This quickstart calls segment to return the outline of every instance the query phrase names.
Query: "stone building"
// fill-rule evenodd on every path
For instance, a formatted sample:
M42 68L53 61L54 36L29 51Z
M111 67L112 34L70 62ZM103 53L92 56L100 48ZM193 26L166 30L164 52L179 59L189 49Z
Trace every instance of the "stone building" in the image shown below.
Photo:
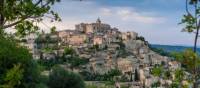
M133 64L131 60L127 59L119 59L117 62L117 66L120 71L124 74L129 72L133 72L134 71L133 66Z
M69 36L67 39L67 43L71 45L80 45L84 44L87 38L88 37L84 34L76 34Z
M99 45L103 44L104 40L102 36L94 36L93 41L93 45Z
M96 22L97 23L89 23L91 24L85 23L78 24L75 26L75 30L79 31L83 33L89 34L90 33L104 33L111 29L110 25L106 24L103 24L99 18L98 18Z
M135 40L138 35L136 32L125 32L123 33L122 34L122 39L124 40L128 40L132 39Z

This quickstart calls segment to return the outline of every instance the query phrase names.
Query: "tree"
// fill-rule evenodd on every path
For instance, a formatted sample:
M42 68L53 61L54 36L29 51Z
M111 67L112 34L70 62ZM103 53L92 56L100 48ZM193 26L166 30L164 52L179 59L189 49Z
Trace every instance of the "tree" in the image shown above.
M152 70L152 74L155 76L161 77L160 76L162 75L162 71L163 71L162 67L155 66Z
M37 64L32 58L32 56L26 48L22 47L18 44L16 43L14 39L10 38L5 38L0 36L0 80L0 85L8 85L13 86L16 88L36 88L37 84L41 83L40 82L40 73ZM2 80L3 79L5 80Z
M63 55L69 55L74 56L76 53L74 49L70 47L66 47L65 46Z
M150 86L153 88L157 88L162 84L158 81L154 83ZM174 88L173 86L172 88ZM176 86L175 88L177 88Z
M20 81L22 80L23 76L23 69L19 68L22 66L19 64L15 65L14 66L14 67L10 69L6 72L6 75L4 79L3 79L6 83L1 87L5 88L11 88L18 87L19 86L21 82Z
M176 60L181 62L182 66L189 72L192 74L192 81L195 88L196 88L197 84L196 86L196 81L199 77L198 73L197 75L196 72L196 67L199 67L200 65L200 56L191 49L186 49L185 51L181 52L177 53L179 52L175 53L174 52L172 56L176 58Z
M50 29L51 34L57 33L56 32L56 27L55 26Z
M195 54L197 50L197 41L199 36L200 22L200 16L199 18L200 12L200 3L199 3L200 1L198 0L186 0L186 4L185 8L187 13L183 15L183 17L181 23L182 24L186 25L185 26L183 29L183 31L190 32L188 33L193 33L195 34L194 39L195 37L193 51ZM198 79L198 74L197 67L198 69L196 62L197 62L196 60L198 59L196 59L189 62L193 62L194 66L192 69L193 69L192 76L193 74L193 84L194 86L192 87L197 88L197 86L196 82ZM189 8L188 5L192 6L194 8ZM193 11L195 12L192 12Z
M52 9L51 11L51 6L55 4L55 2L59 2L61 0L0 0L0 30L2 35L3 31L8 30L10 30L6 28L12 27L14 26L16 30L16 35L20 35L22 37L25 35L35 31L39 30L39 27L35 24L42 22L44 17L49 18L51 18L52 21L61 21L61 20L57 13L55 13Z
M184 71L182 69L179 69L175 70L175 76L176 80L180 85L182 81L184 76Z
M85 85L83 80L78 74L68 71L63 68L59 67L54 67L52 70L52 72L50 72L48 86L50 88L85 88Z
M168 70L164 72L164 79L170 79L171 75L169 70Z
M112 79L110 80L113 81L114 76L118 76L122 74L118 69L111 69L111 70L107 72L108 77Z
M140 77L139 73L137 69L135 69L135 78L134 76L135 81L140 81Z
M77 56L72 56L74 57L69 58L68 62L70 65L70 67L73 71L75 67L76 68L80 67L80 65L83 65L87 63L88 61L85 60Z

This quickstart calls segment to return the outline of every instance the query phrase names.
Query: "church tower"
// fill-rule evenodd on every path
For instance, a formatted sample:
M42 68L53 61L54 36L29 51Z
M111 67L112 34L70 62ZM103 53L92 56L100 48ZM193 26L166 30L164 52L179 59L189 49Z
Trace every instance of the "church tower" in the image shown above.
M101 21L99 17L96 22L99 26L101 23Z
M101 21L99 17L96 21L96 30L97 32L101 32Z

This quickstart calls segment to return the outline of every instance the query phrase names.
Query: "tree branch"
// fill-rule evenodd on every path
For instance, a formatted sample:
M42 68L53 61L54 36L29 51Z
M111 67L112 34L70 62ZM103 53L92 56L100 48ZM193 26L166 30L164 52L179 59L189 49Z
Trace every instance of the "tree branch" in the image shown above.
M42 0L38 0L40 1L36 2L34 6L36 7L37 6L42 2Z
M188 5L188 0L186 0L186 1L185 5L186 3L185 8L187 9L185 9L187 13L187 14L192 16L189 10Z

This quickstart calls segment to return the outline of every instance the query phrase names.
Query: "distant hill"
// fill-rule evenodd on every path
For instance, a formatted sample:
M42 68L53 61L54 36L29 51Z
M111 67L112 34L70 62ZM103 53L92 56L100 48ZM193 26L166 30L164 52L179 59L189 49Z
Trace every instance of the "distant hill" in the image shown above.
M155 48L162 49L167 52L175 52L173 51L179 52L183 51L188 48L192 48L194 47L187 46L183 46L169 45L163 45L155 44L151 44L151 47ZM197 48L197 52L200 53L200 48Z

